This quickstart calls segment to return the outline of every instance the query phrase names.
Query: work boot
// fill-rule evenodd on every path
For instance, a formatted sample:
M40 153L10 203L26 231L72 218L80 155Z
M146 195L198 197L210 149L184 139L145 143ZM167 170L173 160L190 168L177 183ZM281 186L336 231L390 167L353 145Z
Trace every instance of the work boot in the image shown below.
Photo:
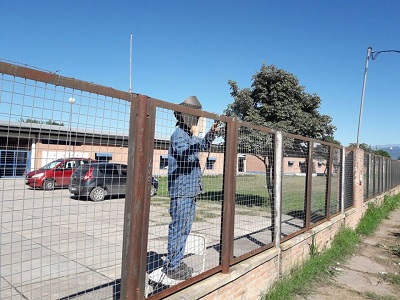
M192 277L192 268L186 266L186 264L182 264L182 263L173 269L169 269L164 267L162 271L168 278L175 280L181 281L186 280Z
M188 273L192 274L193 272L193 267L188 267L186 263L182 261L181 261L179 265L180 268L188 271Z

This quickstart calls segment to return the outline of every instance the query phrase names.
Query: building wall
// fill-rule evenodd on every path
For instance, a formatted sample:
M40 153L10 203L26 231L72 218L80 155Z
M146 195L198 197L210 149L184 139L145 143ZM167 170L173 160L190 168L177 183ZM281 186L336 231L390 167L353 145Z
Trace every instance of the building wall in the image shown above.
M35 150L34 157L32 157L34 164L33 168L37 169L46 164L54 160L59 158L78 157L90 158L95 159L96 153L112 153L112 162L121 163L126 164L128 159L128 147L118 147L98 145L90 145L72 146L66 145L44 144L38 141L35 145Z
M298 174L305 173L305 169L300 166L306 163L306 158L296 157L284 157L282 164L282 172L285 174ZM263 161L254 155L250 155L246 154L245 158L246 166L246 171L250 173L265 173L265 167ZM326 160L321 161L314 158L313 165L314 163L313 172L321 174L325 173L326 165Z
M33 142L32 149L35 149L32 154L32 169L37 169L46 164L58 158L79 157L83 157L95 159L96 153L102 153L106 152L112 154L111 162L123 163L127 164L128 158L128 146L101 145L85 144L75 146L51 144L46 144L39 142ZM200 164L202 167L205 175L218 175L223 173L224 161L224 153L208 152L200 152ZM238 154L238 159L243 156L244 160L244 173L265 173L265 168L263 161L253 155L246 155ZM305 158L291 157L284 157L282 169L284 174L300 174L305 172L301 167L301 163L305 163ZM168 155L168 149L161 149L155 148L153 158L153 174L157 176L167 176L168 168L160 168L160 162L163 156ZM326 161L321 162L314 159L314 172L321 174L325 172L326 165ZM206 169L207 160L214 161L212 169Z

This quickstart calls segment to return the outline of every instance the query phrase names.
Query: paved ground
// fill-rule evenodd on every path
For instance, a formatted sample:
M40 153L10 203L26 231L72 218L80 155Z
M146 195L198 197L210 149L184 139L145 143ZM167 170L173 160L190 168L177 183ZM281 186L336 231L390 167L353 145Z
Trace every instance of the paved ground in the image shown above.
M296 296L296 300L304 299L311 300L355 299L360 299L389 300L400 299L400 209L391 213L390 218L383 221L376 232L372 236L365 238L359 246L356 253L349 258L345 264L332 266L335 271L336 275L325 282L318 282L314 288L315 292L308 296Z
M114 197L101 202L94 202L70 196L68 189L56 189L52 191L34 190L25 186L23 179L0 178L0 300L39 299L119 299L125 198ZM206 247L204 263L201 255L194 255L187 258L186 262L198 272L216 267L219 263L221 219L221 202L197 201L196 220L191 231L207 238L200 244ZM237 257L272 241L269 229L271 220L268 213L256 207L242 207L237 209L235 221L235 236L234 253ZM169 199L160 195L151 199L148 253L148 274L160 267L166 254L168 227L170 219L168 212ZM299 228L295 225L300 221L288 216L283 216L285 233L289 234ZM198 248L195 241L191 248ZM150 284L148 292L155 288Z

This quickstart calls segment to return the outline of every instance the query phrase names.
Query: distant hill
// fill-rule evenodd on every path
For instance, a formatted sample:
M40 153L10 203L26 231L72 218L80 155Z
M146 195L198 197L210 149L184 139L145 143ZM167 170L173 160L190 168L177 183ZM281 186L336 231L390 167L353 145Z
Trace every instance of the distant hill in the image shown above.
M400 156L400 144L396 144L398 145L378 145L371 148L373 149L383 150L387 152L388 152L392 159L393 159L397 160Z

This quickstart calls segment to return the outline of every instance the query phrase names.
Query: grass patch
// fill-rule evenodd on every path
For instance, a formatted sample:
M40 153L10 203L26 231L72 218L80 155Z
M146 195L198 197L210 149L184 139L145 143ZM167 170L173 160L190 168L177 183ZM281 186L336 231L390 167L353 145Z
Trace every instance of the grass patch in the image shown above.
M240 206L258 206L269 207L269 198L265 174L248 174L244 175L236 176L236 204ZM306 176L283 176L282 181L282 208L284 212L299 211L304 211L305 207ZM215 202L221 202L223 198L223 175L216 175L210 176L206 175L202 177L203 189L203 193L198 198ZM312 184L312 203L313 211L321 210L325 209L325 199L327 184L325 176L313 177ZM158 177L159 182L158 197L168 197L168 188L167 175ZM331 205L335 204L338 200L332 199Z
M372 234L383 220L388 218L390 212L398 207L400 202L400 195L392 197L386 197L382 204L379 206L373 203L369 204L368 208L366 213L361 220L356 230L357 233L367 236Z
M375 293L371 292L366 292L364 293L360 293L360 296L362 296L366 299L373 300L398 300L397 298L389 296L385 296L379 295Z
M383 274L381 275L384 280L389 282L395 285L400 286L400 274L386 273L388 274Z
M339 262L343 262L349 255L355 252L357 245L361 239L360 234L369 235L376 229L383 219L387 218L390 212L398 207L400 203L400 194L392 197L386 197L381 206L370 205L360 222L358 227L354 230L347 228L342 228L335 237L331 244L331 248L318 254L315 248L310 249L312 256L300 267L293 269L289 275L278 281L262 299L269 300L281 300L292 299L294 295L304 295L309 293L312 286L317 280L321 280L334 272L331 267ZM397 283L398 277L389 279Z
M309 288L311 287L310 283L315 280L332 272L331 266L344 259L344 257L354 252L357 244L360 240L358 235L353 230L346 228L344 228L339 231L334 240L330 249L321 253L316 253L314 248L312 258L305 262L301 268L297 268L292 271L290 275L278 282L264 298L266 300L291 299L294 294L303 295L308 292Z
M400 244L396 244L398 245L391 246L389 249L391 253L392 254L400 258Z

